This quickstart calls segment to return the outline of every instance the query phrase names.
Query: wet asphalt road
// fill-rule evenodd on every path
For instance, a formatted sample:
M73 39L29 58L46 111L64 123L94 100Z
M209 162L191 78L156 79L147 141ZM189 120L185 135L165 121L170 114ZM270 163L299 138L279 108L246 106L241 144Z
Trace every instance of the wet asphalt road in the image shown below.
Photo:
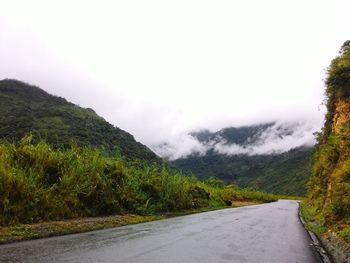
M205 263L235 262L260 263L288 263L301 262L310 263L321 262L317 254L311 245L311 241L298 219L298 204L294 201L283 200L274 203L238 208L214 211L135 225L131 225L112 229L25 242L0 246L0 262L56 263L60 262L81 263L115 262L140 263L169 263L173 262L190 263L198 262Z

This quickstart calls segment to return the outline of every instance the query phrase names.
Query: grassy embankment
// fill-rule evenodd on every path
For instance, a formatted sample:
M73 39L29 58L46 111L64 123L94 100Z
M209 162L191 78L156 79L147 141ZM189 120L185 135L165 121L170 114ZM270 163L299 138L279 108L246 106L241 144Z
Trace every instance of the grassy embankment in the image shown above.
M45 142L31 143L31 136L27 136L18 144L4 142L0 143L0 243L63 234L80 232L164 218L164 215L173 215L199 211L203 211L246 204L270 202L282 197L246 189L241 189L234 185L225 185L222 181L215 179L200 181L193 177L186 176L177 170L170 168L165 164L149 164L144 161L125 161L122 156L117 154L113 157L105 156L101 150L74 146L67 148L53 148Z
M312 205L306 201L302 201L301 204L301 214L304 219L306 223L306 228L311 231L315 233L316 235L321 236L325 234L329 231L337 234L338 238L339 237L350 244L350 224L349 219L330 222L325 221L325 214L319 211L316 206Z

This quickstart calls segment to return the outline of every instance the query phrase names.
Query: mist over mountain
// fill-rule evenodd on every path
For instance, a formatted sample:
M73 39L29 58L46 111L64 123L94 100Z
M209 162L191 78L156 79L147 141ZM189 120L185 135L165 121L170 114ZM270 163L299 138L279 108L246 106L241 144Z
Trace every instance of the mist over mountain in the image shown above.
M161 156L170 160L174 160L191 156L203 156L209 153L213 153L230 156L235 155L249 155L247 156L260 155L279 154L287 152L294 148L303 147L312 147L315 143L314 133L318 130L318 126L307 122L286 122L276 121L248 126L236 127L228 127L215 132L210 131L205 129L191 132L182 135L179 141L175 143L167 142L152 147L153 150Z
M206 179L212 177L217 177L223 180L227 183L234 183L244 187L250 187L270 192L277 193L297 195L304 195L306 191L305 185L311 173L309 164L314 138L313 134L315 130L313 126L303 122L293 123L271 122L269 123L239 127L230 127L214 132L207 130L196 131L189 134L193 141L197 142L191 153L179 158L173 158L177 155L169 155L168 158L172 158L172 164L177 167L193 174L202 179ZM169 149L167 145L162 145L164 152Z

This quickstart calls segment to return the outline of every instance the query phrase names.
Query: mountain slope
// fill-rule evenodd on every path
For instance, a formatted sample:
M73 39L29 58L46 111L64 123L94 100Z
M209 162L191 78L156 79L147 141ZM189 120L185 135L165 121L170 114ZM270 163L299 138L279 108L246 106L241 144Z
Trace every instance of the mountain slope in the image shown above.
M172 162L175 166L193 174L202 179L213 177L217 177L227 182L232 182L242 187L251 187L273 193L296 195L304 195L306 191L305 185L308 180L310 173L309 159L311 152L311 148L298 148L282 154L260 155L249 156L243 154L230 156L210 153L204 156L192 156L176 160Z
M312 146L300 146L285 152L272 152L265 154L253 154L259 144L266 131L270 131L272 127L276 127L274 137L281 138L293 134L293 125L287 126L278 126L274 123L269 123L265 124L236 128L226 128L214 133L207 131L194 132L190 134L203 143L208 143L212 147L203 155L199 154L195 154L172 161L173 165L186 171L191 172L198 177L203 179L213 177L217 177L227 182L232 182L242 187L251 187L269 192L275 193L295 195L305 195L306 191L305 185L311 175L311 170L309 162L312 149ZM228 150L225 152L219 152L223 149L229 148L227 145L233 145L238 154L234 154ZM266 138L270 140L271 136Z
M44 138L51 144L58 146L68 146L71 142L75 142L80 146L89 146L104 147L107 152L112 152L116 149L120 150L121 154L128 158L134 158L155 161L160 159L149 149L135 140L132 135L108 123L91 109L85 109L66 101L65 99L51 95L37 87L15 80L4 79L0 81L0 138L18 141L25 135L30 132L37 136L34 138Z

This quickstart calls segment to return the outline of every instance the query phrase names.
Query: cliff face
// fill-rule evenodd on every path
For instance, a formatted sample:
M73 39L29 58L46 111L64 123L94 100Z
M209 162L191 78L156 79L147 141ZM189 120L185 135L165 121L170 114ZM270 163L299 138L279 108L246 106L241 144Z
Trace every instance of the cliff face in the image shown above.
M309 189L308 194L309 200L323 217L326 224L333 224L336 222L348 222L350 219L350 43L348 40L343 46L338 57L333 60L328 70L328 74L326 82L326 88L327 112L325 125L322 131L318 136L318 144L313 156L313 174L309 183Z
M348 216L350 205L349 199L350 193L350 177L349 164L350 160L349 155L350 149L349 145L350 139L349 133L350 115L350 99L339 99L335 104L335 110L333 118L333 123L330 137L335 139L337 147L336 152L337 157L329 165L333 167L330 171L325 202L325 208L329 211L325 211L334 219L339 219Z
M348 124L350 123L350 99L348 98L344 98L346 99L341 99L336 102L335 105L335 110L333 120L332 133L336 134L340 134L343 127Z

